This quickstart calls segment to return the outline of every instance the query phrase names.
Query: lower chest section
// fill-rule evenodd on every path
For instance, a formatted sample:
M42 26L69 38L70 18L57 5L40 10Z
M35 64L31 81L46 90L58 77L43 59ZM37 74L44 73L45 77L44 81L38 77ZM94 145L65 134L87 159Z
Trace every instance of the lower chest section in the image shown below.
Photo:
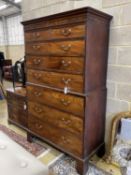
M82 157L83 153L83 143L84 121L84 98L80 97L77 97L73 95L66 95L60 92L43 87L33 86L32 87L31 85L27 87L28 91L27 93L28 95L28 126L31 131L39 136L52 143L59 148L76 156Z

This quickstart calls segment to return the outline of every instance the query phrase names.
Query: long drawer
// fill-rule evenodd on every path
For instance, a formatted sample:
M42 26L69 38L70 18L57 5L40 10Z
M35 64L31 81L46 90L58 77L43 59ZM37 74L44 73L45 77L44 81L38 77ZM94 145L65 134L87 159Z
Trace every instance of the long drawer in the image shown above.
M44 122L46 122L57 127L64 129L78 135L79 136L81 135L82 137L83 129L83 121L82 119L71 114L66 113L55 109L47 106L45 105L38 104L37 102L33 102L29 101L28 104L28 114L31 115L38 117L38 118Z
M68 87L69 91L82 92L83 92L83 76L81 75L76 75L61 73L49 72L45 71L41 71L28 69L27 72L27 82L29 82L37 84L44 85L57 88L61 89L65 89L63 88Z
M64 26L71 24L70 25L78 23L84 23L86 22L86 18L87 16L86 12L82 14L78 14L70 15L69 16L65 18L66 17L60 17L49 19L49 18L45 20L40 20L36 22L32 22L34 21L27 23L29 22L24 22L24 31L27 31L32 30L49 28L52 27L50 28L61 26L65 25Z
M45 104L58 109L63 111L71 113L75 115L77 115L83 117L84 115L84 98L75 96L73 95L66 95L62 93L56 91L41 87L28 85L27 88L28 100L37 102L43 104Z
M84 58L82 57L57 57L41 56L26 56L26 67L32 69L44 70L53 71L57 71L69 73L78 74L82 74L84 69Z
M55 144L57 144L60 148L65 149L66 149L66 151L70 152L75 155L80 156L82 156L82 137L79 137L75 136L69 132L65 131L66 130L61 130L55 127L49 125L44 122L41 121L35 117L31 116L29 116L28 123L29 129L38 135L45 138L46 139L54 143Z
M50 40L57 39L63 39L83 37L85 36L85 26L83 23L82 25L78 25L72 26L72 25L65 27L50 29L40 30L36 30L30 31L25 33L25 40L26 42L35 41L35 42L38 41Z
M65 41L49 42L44 42L40 43L42 42L36 43L26 43L26 54L42 55L46 56L44 55L63 56L84 56L85 54L85 41L83 40L76 40L74 41Z

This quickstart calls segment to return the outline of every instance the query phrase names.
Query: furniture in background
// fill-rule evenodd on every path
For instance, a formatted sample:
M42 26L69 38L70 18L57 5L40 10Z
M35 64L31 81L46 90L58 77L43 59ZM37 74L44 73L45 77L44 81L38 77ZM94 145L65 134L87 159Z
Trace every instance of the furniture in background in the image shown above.
M8 119L9 123L15 124L16 125L24 129L27 129L27 107L26 100L27 102L26 97L26 89L24 88L19 87L18 89L18 87L14 89L14 88L7 89L7 97L8 113Z
M0 98L1 100L6 98L6 91L1 81L0 84Z
M29 138L36 136L42 139L53 146L76 159L77 163L77 168L80 174L85 174L88 168L88 159L96 152L102 155L104 152L105 114L106 104L106 92L107 59L108 51L109 27L111 16L91 8L88 7L80 9L49 16L29 21L23 22L25 34L26 65L27 81L27 92L28 120Z
M121 125L121 119L131 119L131 112L122 112L117 114L116 114L113 118L111 126L111 133L110 138L109 149L109 153L108 154L110 158L112 151L112 150L117 141L117 136L120 131Z
M25 60L26 59L22 58L17 61L15 63L12 67L12 72L13 76L12 77L14 90L16 87L25 87L25 81L26 83L25 76Z
M7 80L12 80L12 60L8 59L5 59L4 54L3 52L0 52L0 80L2 83L3 79L3 78Z
M7 80L12 81L12 60L8 59L5 59L3 63L3 78Z
M0 80L2 84L3 76L3 65L5 58L4 57L4 53L2 52L0 52Z
M0 52L0 79L2 83L3 78L7 79L8 80L12 80L12 60L8 59L5 59L4 54L3 52Z
M122 135L123 125L123 120L126 121L127 119L127 122L130 126L131 118L131 112L123 112L116 114L113 118L111 128L111 133L110 137L109 150L107 160L108 163L111 163L117 165L121 170L121 174L131 174L131 140L129 140L123 139ZM125 128L124 126L125 132L125 136L129 131L130 133L130 129L128 129L128 124Z
M0 51L0 66L1 68L3 64L2 63L5 58L4 57L4 53Z

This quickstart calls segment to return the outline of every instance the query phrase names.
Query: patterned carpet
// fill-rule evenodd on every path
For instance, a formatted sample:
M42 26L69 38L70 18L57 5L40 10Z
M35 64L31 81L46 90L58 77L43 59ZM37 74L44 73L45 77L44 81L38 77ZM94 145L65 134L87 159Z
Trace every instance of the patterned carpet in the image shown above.
M72 159L69 157L64 155L63 157L50 166L50 172L51 170L52 174L57 175L80 175L77 172L75 166L76 168L76 162ZM88 171L86 175L111 175L113 174L104 171L96 167L94 164L90 163L89 162L89 167Z
M36 156L36 157L42 154L42 153L47 149L42 146L36 143L31 143L26 140L26 138L18 134L10 129L3 125L0 125L0 131L2 131L7 135L13 140L23 147L29 152Z

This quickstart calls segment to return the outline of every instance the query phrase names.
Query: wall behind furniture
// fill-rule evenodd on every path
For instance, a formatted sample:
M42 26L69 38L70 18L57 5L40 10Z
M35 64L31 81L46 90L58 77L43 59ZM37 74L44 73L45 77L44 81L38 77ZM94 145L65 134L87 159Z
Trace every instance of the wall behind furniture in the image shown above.
M118 112L124 111L131 110L131 0L75 0L36 0L23 0L22 4L23 8L23 20L28 20L60 12L78 8L85 6L91 6L98 9L113 15L113 19L111 23L110 36L109 52L108 73L107 85L108 89L107 111L106 134L106 141L109 136L110 122L113 115Z
M4 26L1 19L0 24L0 51L3 51L5 55L6 59L12 59L13 63L14 63L19 59L24 56L24 39L23 26L21 24L22 18L20 14L11 16L5 18L5 24Z
M2 20L0 20L0 51L4 52L5 58L6 56L6 50L4 38L4 33Z

